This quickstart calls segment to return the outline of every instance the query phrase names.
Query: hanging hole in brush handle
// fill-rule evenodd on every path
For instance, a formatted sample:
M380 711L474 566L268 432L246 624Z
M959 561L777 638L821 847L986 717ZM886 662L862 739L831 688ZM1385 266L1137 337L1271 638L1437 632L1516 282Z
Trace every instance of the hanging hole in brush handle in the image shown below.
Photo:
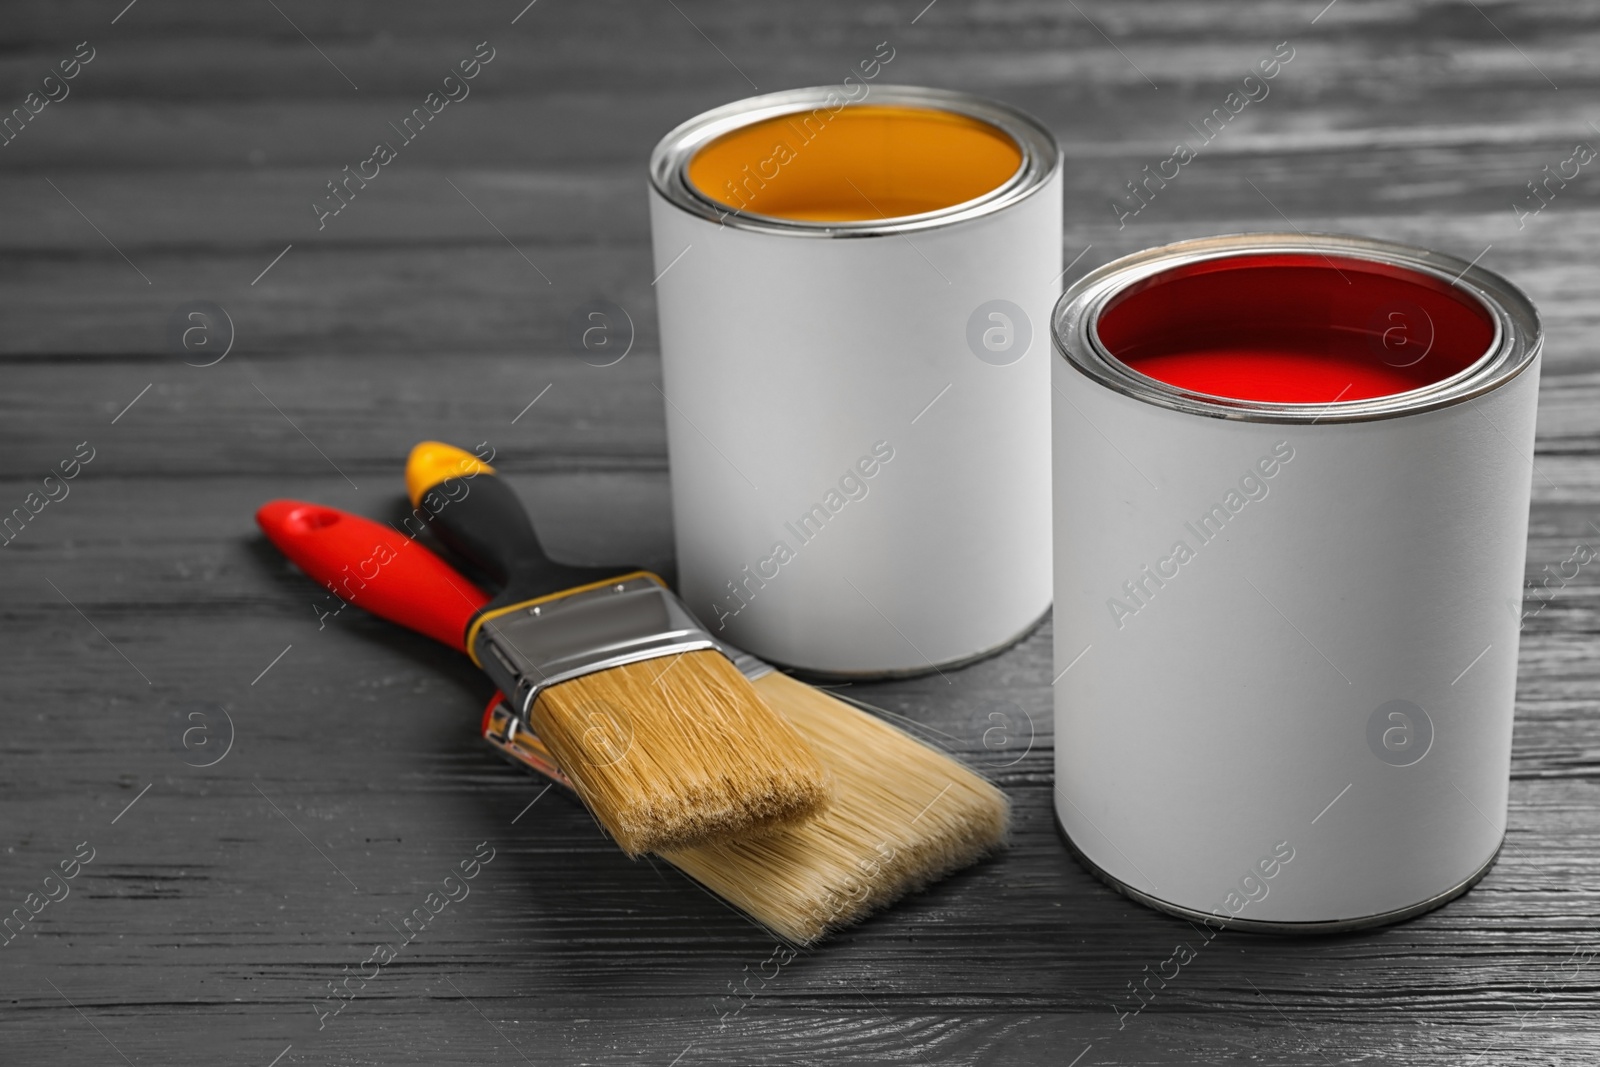
M305 573L338 598L465 652L465 630L488 597L435 554L391 527L336 509L292 500L276 500L261 507L255 516L259 526L275 546Z
M636 569L625 567L582 567L557 563L546 555L521 500L493 468L468 452L440 442L418 443L407 462L407 487L413 506L430 517L429 526L452 551L491 577L502 590L489 605L491 609L586 584L603 581Z

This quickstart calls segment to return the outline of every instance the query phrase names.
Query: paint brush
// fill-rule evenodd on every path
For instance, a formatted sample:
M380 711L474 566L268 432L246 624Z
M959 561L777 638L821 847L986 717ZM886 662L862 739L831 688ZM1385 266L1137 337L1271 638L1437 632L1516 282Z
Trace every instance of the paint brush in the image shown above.
M795 941L811 941L830 928L845 925L927 883L970 864L1002 843L1009 818L1005 795L965 766L867 713L777 671L746 653L734 658L766 702L799 730L827 768L834 786L833 800L824 813L770 836L662 852L665 858L723 897ZM453 550L498 581L553 565L545 554L519 498L492 470L478 469L467 494L443 485L441 475L474 457L440 442L424 442L414 449L407 468L407 489L414 503L452 501L434 512L431 528ZM484 736L513 759L541 771L561 762L508 704L491 705L484 719Z
M1002 842L1010 813L1004 794L965 766L878 719L744 656L740 660L763 694L811 744L829 774L835 795L822 814L763 836L665 851L663 857L726 901L790 941L807 944L981 858ZM257 521L286 556L313 577L331 583L354 571L367 577L334 590L367 610L463 651L466 624L490 598L444 561L392 528L332 508L279 500L260 509ZM552 754L498 693L482 720L485 738L512 760L571 788Z
M602 827L631 855L761 833L813 815L825 805L829 790L822 766L796 729L765 704L731 658L654 574L603 569L588 571L556 565L518 571L491 601L434 556L392 528L312 505L278 500L259 509L256 521L283 553L343 599L465 650L537 729Z

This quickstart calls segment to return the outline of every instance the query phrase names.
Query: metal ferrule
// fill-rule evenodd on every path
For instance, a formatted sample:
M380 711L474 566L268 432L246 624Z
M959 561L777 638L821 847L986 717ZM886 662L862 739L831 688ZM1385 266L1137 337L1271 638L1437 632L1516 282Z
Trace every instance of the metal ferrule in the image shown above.
M514 763L536 772L567 789L573 789L572 783L559 768L559 764L540 738L530 730L503 697L485 718L483 736L493 746Z
M640 576L542 601L486 619L474 635L473 655L522 717L545 688L593 673L637 662L699 650L715 650L739 665L740 653L722 644L704 629L677 596L654 580Z
M501 620L485 622L475 643L486 671L501 686L502 698L484 719L483 737L511 761L534 771L571 790L573 784L561 771L557 760L527 722L526 713L540 690L554 681L534 685L527 696L510 700L502 694L520 692L521 680L511 678L520 653L504 654L484 632ZM523 612L511 613L505 619L533 618L545 622L551 618L550 607L589 596L591 603L622 604L629 595L637 597L627 611L637 611L640 618L647 613L639 610L638 592L648 597L650 591L634 588L642 583L662 594L656 602L675 618L689 617L686 609L674 594L647 579L640 578L577 594L559 601L541 603ZM770 665L748 653L722 644L700 630L709 644L698 644L697 648L713 648L727 655L745 678L752 682L775 669ZM649 656L593 664L589 670L599 670ZM569 673L562 681L586 672ZM610 595L596 599L594 594Z

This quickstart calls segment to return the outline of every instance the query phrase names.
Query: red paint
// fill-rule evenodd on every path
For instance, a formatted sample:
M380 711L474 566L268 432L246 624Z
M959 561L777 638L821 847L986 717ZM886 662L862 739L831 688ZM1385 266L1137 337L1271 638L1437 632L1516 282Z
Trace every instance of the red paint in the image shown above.
M1487 311L1458 287L1426 274L1359 260L1296 254L1234 256L1173 268L1129 288L1110 302L1098 320L1097 333L1109 352L1137 372L1187 390L1235 400L1292 403L1322 403L1368 399L1410 391L1448 378L1477 362L1492 342L1494 325Z

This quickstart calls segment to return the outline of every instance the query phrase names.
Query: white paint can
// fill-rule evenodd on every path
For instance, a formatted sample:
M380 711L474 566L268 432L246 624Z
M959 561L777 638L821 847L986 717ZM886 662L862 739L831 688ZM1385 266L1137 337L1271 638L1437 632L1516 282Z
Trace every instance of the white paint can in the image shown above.
M1048 319L1061 277L1061 164L1055 140L1034 119L1004 105L959 92L858 83L856 98L829 87L788 91L745 100L700 115L666 135L651 158L651 211L679 580L682 596L719 636L767 660L816 673L849 676L914 674L959 664L1004 648L1030 630L1050 604Z
M1053 316L1056 813L1071 848L1093 872L1138 901L1214 925L1296 933L1371 926L1412 916L1463 893L1490 867L1504 836L1541 337L1538 315L1523 293L1492 272L1445 255L1353 237L1262 234L1193 240L1133 255L1094 271L1065 292Z

